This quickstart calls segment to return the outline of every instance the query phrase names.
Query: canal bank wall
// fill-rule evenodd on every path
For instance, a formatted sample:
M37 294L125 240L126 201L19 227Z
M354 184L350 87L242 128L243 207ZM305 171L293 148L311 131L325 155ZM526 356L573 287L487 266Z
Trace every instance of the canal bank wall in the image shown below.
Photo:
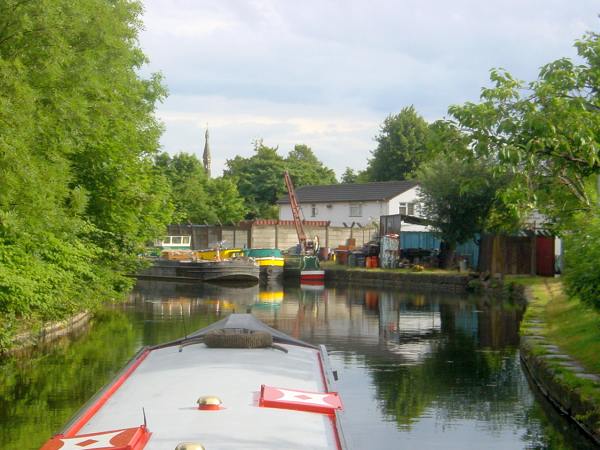
M569 417L593 440L600 446L600 405L584 391L591 389L600 393L600 375L590 373L569 355L561 351L559 347L547 339L544 332L547 324L544 318L543 307L538 304L539 300L533 293L530 288L525 288L524 295L529 308L533 313L528 314L521 323L520 340L520 353L522 362L532 380L546 397L564 414Z
M364 285L379 288L394 288L435 292L462 293L467 292L469 281L473 278L467 274L458 273L454 274L417 273L397 272L378 270L337 268L324 267L326 282Z
M91 312L87 311L83 311L67 319L60 321L52 322L45 325L38 331L30 331L19 333L13 338L11 347L4 354L13 354L22 352L37 345L49 343L80 330L87 326L92 316Z

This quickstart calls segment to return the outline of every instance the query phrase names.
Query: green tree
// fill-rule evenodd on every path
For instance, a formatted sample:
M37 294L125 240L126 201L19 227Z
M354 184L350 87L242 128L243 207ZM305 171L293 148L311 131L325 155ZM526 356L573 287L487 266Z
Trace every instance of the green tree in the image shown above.
M413 106L403 108L398 114L388 116L380 128L380 132L376 139L378 143L377 147L372 153L372 157L369 161L367 170L369 181L379 181L400 180L408 178L427 156L428 123L416 112Z
M296 186L337 184L337 182L334 171L324 166L322 162L315 156L311 148L303 144L301 145L295 145L294 149L290 151L285 161L286 167Z
M220 178L210 179L206 189L209 196L209 205L218 222L223 224L228 223L235 223L243 220L247 212L246 203L239 193L236 185L232 179L221 177Z
M495 70L491 71L492 88L482 89L481 102L450 107L450 112L458 126L469 135L476 154L497 159L498 170L518 174L521 179L520 185L512 191L513 201L525 211L535 207L556 220L558 224L567 223L569 218L580 211L590 211L594 203L596 177L600 171L599 137L600 133L600 96L598 87L600 82L600 34L588 33L575 44L582 63L576 64L568 58L559 59L542 67L537 80L527 84L514 78L507 71Z
M6 0L0 3L0 180L0 347L6 345L8 336L16 330L16 319L30 323L61 317L79 309L93 307L99 300L114 298L132 283L123 273L131 270L137 261L136 254L146 240L160 233L171 214L167 183L152 164L162 127L153 116L155 104L166 95L159 76L141 80L138 70L146 60L137 43L142 5L136 1L107 2L103 0L40 0L36 1Z
M471 158L459 159L452 155L441 155L422 165L417 172L420 188L421 214L433 222L433 226L442 241L440 264L442 268L449 268L457 245L466 242L482 231L489 229L490 219L493 215L494 208L504 210L499 194L508 184L510 180L506 177L494 176L489 163Z
M354 171L355 170L349 167L346 167L346 168L343 174L342 173L341 183L346 184L354 183L357 181L358 177L358 173Z
M126 252L142 243L162 226L165 208L160 199L151 199L152 194L164 199L164 192L148 190L154 186L151 156L156 150L161 129L153 115L155 103L163 98L165 93L158 75L146 80L140 79L136 72L147 60L135 43L140 26L141 4L128 0L112 4L96 0L77 2L43 0L38 2L5 2L3 34L1 40L3 67L18 70L14 74L27 86L35 102L30 116L36 123L33 143L40 155L45 155L47 165L61 164L62 177L51 184L85 192L86 200L85 217L104 232L95 236L101 245L118 243L117 250ZM155 217L143 223L136 219L148 214ZM161 206L157 211L149 211L149 205Z
M254 155L248 158L238 156L227 161L227 168L224 172L224 177L234 180L240 193L245 200L248 211L246 218L278 218L278 210L276 201L287 192L283 176L284 171L288 170L296 187L307 185L336 183L335 173L320 162L309 147L305 145L296 145L286 158L282 157L278 151L278 147L267 147L261 139L255 142Z
M285 185L283 179L283 173L285 169L285 160L278 152L278 147L269 147L264 145L262 140L257 140L255 144L255 154L247 159L239 156L226 161L227 168L224 172L224 177L234 179L240 193L245 200L248 211L247 218L277 218L277 212L273 207L279 197L285 193Z
M175 205L175 213L173 217L173 222L207 223L211 224L237 222L243 219L247 209L244 200L240 195L233 180L228 178L221 178L209 179L202 163L194 154L180 153L171 157L166 153L161 153L156 160L156 164L169 180L173 204Z
M600 254L600 212L596 210L593 214L580 214L575 221L576 227L571 231L565 234L564 241L564 250L565 262L564 281L569 295L578 297L583 301L599 310L600 310L600 272L599 268Z
M207 190L208 178L202 162L194 155L181 152L171 157L165 153L161 154L157 159L157 164L164 172L170 183L172 196L172 201L175 206L175 212L173 218L173 222L208 223L216 223L217 217L211 207Z

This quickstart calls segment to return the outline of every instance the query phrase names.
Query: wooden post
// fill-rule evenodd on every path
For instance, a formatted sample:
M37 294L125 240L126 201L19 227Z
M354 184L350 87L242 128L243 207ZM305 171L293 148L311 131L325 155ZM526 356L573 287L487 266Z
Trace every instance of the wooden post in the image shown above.
M534 229L533 231L531 231L530 241L531 249L531 261L530 274L534 277L537 273L537 235Z
M500 243L500 235L494 235L492 242L492 254L490 271L492 276L497 273L500 267L502 258L500 254L502 250Z

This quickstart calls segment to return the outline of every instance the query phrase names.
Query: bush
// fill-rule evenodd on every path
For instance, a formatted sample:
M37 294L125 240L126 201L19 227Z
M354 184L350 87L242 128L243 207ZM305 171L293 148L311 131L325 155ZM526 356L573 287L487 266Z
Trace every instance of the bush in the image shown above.
M577 297L586 303L600 310L600 217L596 213L592 218L588 216L577 221L573 231L566 235L564 241L564 283L568 294L572 297Z
M21 235L21 239L7 239L0 236L0 353L10 347L13 336L22 331L31 330L45 322L63 319L79 311L93 309L104 301L122 296L121 292L131 287L132 281L123 275L124 269L115 264L115 254L110 262L103 254L102 250L92 244L74 236L69 236L70 240L61 240L51 233L47 232L34 237Z

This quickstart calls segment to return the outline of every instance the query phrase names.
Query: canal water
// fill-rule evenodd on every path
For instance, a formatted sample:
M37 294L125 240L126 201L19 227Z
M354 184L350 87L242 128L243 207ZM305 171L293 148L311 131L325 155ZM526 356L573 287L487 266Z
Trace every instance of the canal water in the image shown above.
M68 420L86 400L108 381L141 346L177 338L235 312L251 312L266 323L300 339L326 345L339 375L339 389L345 405L344 424L346 438L352 449L582 449L595 448L567 421L558 415L529 384L519 361L517 330L524 310L521 304L476 297L408 292L350 287L302 287L298 286L240 287L196 286L141 281L126 303L109 306L97 316L87 329L50 347L0 362L0 450L36 449Z

